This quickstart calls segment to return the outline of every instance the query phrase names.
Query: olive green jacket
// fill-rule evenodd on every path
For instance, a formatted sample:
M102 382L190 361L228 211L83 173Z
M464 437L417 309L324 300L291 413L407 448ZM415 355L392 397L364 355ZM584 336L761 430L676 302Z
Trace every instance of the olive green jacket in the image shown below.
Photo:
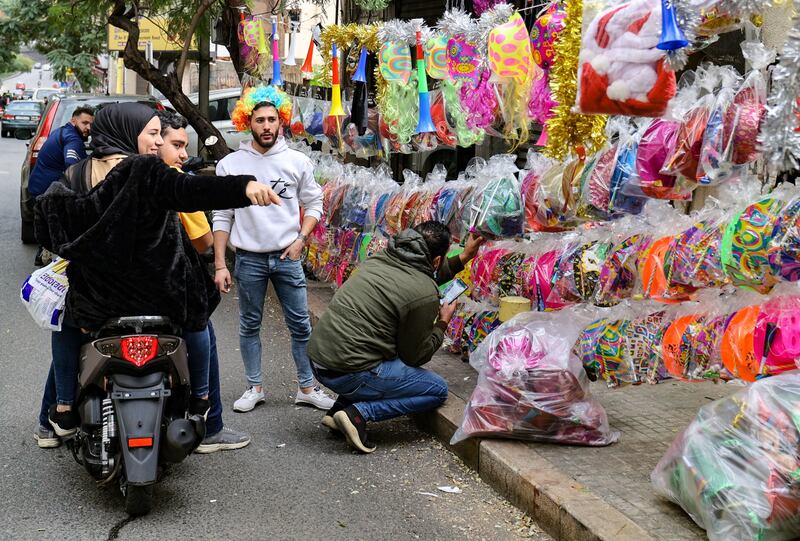
M337 291L327 309L314 328L308 346L309 357L314 363L329 370L348 373L372 369L384 361L398 358L410 366L421 366L429 361L442 344L446 325L442 322L436 322L440 306L437 284L447 282L464 267L457 256L446 260L435 276L429 252L422 236L413 230L405 230L390 240L387 249L365 261L348 281Z

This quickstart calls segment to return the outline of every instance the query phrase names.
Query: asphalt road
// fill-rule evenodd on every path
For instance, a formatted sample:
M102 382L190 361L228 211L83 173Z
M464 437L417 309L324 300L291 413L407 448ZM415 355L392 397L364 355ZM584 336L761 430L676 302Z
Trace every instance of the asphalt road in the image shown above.
M55 81L52 77L52 72L39 69L32 69L30 72L18 74L3 81L2 86L11 91L13 91L17 82L21 82L25 83L27 89L44 88L52 88ZM43 64L47 63L46 58L39 55L28 54L32 59Z
M31 271L35 249L19 242L18 194L20 165L25 148L24 142L2 138L0 148L0 380L0 540L57 539L103 540L110 539L454 539L549 539L534 524L485 485L451 453L403 419L374 425L370 435L380 448L368 457L351 453L345 443L318 425L322 412L294 406L292 399L296 386L285 325L272 306L264 327L267 404L247 414L233 413L230 407L243 390L243 370L238 350L237 313L233 291L214 314L220 350L225 422L253 434L251 446L238 451L192 456L172 470L157 487L155 509L147 516L130 521L122 508L122 499L117 488L99 489L64 447L52 450L38 449L32 435L49 361L49 333L36 327L19 300L19 286ZM463 493L450 495L436 489L446 485L459 487Z

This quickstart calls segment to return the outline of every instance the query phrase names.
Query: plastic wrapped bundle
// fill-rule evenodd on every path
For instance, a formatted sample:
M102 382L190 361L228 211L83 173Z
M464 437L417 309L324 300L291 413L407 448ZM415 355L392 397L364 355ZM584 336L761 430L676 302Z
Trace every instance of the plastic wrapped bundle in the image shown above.
M471 356L471 363L479 372L478 382L467 406L462 423L450 443L456 443L470 437L498 437L543 442L599 446L611 444L618 439L618 433L610 429L605 411L600 403L590 396L588 380L578 360L569 350L586 318L564 313L554 314L526 313L504 324L486 339Z
M800 458L797 445L800 435L797 405L800 400L800 372L794 371L757 382L724 399L718 400L701 408L695 419L674 441L651 474L651 481L657 492L681 506L699 526L706 529L710 541L748 540L759 541L775 541L797 539L800 534Z
M594 321L581 331L574 345L573 351L580 361L589 378L594 381L600 378L607 382L609 388L625 384L655 383L668 377L653 355L653 348L660 341L665 318L664 312L657 312L632 319L615 319L612 314Z
M773 240L779 215L786 202L779 197L769 196L747 207L733 218L728 225L723 236L720 249L722 264L734 285L751 288L764 294L769 292L778 280L772 273L768 257L768 249Z
M521 193L519 184L513 174L501 176L489 182L473 200L473 206L470 218L470 229L488 238L515 237L523 236L524 228L524 211Z
M800 200L796 200L789 203L782 211L775 226L773 235L768 249L769 261L773 275L784 281L797 282L800 278Z

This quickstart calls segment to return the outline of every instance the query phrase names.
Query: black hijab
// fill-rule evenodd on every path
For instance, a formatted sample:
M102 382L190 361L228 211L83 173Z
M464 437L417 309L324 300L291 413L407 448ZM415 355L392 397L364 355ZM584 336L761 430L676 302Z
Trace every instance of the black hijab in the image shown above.
M138 154L137 138L147 124L156 114L156 110L145 104L134 102L113 104L103 107L96 113L91 130L91 145L93 158L117 154L134 155Z

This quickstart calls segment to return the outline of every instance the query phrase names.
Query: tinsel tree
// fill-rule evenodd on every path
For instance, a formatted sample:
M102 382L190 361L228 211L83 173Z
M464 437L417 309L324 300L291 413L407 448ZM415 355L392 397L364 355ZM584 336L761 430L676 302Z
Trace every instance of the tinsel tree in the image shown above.
M767 111L761 129L759 140L764 159L772 173L779 173L800 167L800 110L797 99L800 92L800 15L795 15L779 62L772 72L772 85L767 104Z

